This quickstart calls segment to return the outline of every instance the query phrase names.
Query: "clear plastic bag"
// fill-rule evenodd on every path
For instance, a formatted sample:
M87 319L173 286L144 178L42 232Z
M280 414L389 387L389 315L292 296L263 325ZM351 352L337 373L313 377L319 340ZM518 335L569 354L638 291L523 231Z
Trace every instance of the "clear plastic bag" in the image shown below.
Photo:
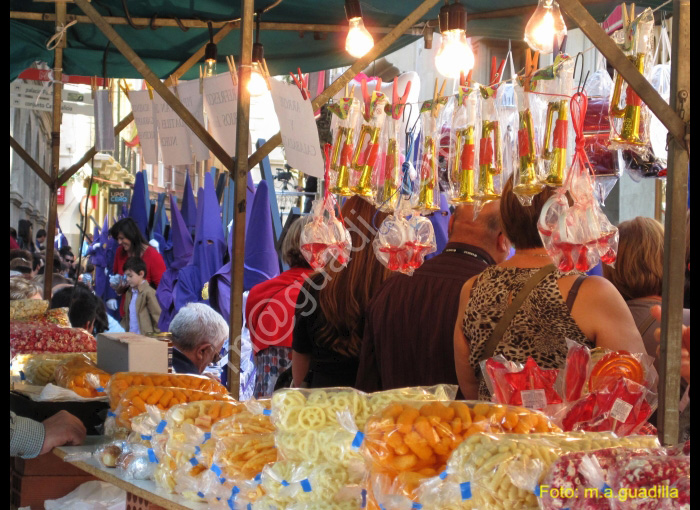
M304 257L312 268L316 270L324 268L333 258L344 267L349 262L352 245L350 234L343 222L336 218L334 210L335 201L332 196L328 195L323 198L315 200L312 206L312 220L304 226L300 238L300 249Z
M344 196L351 196L350 175L352 167L352 160L359 133L359 124L361 116L361 102L357 99L350 97L339 100L328 108L338 119L334 133L334 141L331 154L329 181L327 185L332 193Z
M541 369L531 356L524 364L510 362L500 355L481 362L481 367L488 387L491 392L494 402L507 405L522 406L531 409L541 410L563 402L561 397L554 387L559 373L559 369Z
M543 125L542 121L545 108L541 96L527 91L524 87L515 84L515 94L517 99L518 111L517 152L514 158L514 184L513 191L524 206L531 205L533 197L540 193L545 187L544 166L540 143Z
M413 187L414 193L411 200L413 208L424 214L440 210L440 195L439 154L443 120L442 113L448 101L448 97L436 97L430 101L425 101L421 107L421 141L418 152L418 162L417 175Z
M65 307L60 308L55 308L47 310L39 314L32 315L21 319L15 318L13 320L25 322L30 322L36 324L41 324L56 325L64 327L71 327L68 315L69 308ZM38 301L36 300L28 300L31 301Z
M611 500L613 510L641 509L678 509L690 507L690 458L686 456L659 456L655 455L641 456L632 454L627 457L619 458L615 466L611 468L611 486L617 495L616 499Z
M72 357L86 355L92 362L96 362L96 353L70 353L66 354L58 353L53 353L49 354L45 354L23 355L26 356L22 370L26 381L30 384L43 386L51 383L55 383L55 369L58 364Z
M19 300L10 300L10 320L27 320L44 313L48 310L49 304L48 300L30 299L23 299Z
M499 199L504 181L503 176L504 168L503 149L502 144L503 136L495 98L498 88L490 87L480 87L481 130L479 138L479 152L478 156L479 166L477 190L475 199L480 202L486 202Z
M466 86L460 86L451 120L450 143L450 149L448 161L449 199L452 204L473 203L476 192L478 160L477 147L479 147L480 122L479 101L479 91L478 86Z
M94 337L82 328L69 328L50 323L41 324L29 322L10 321L10 349L11 357L19 353L79 353L96 351L96 343Z
M110 379L110 375L106 372L98 368L91 358L86 355L79 355L60 361L55 367L55 380L57 385L73 391L80 396L86 398L92 398L105 395L106 391L105 389Z

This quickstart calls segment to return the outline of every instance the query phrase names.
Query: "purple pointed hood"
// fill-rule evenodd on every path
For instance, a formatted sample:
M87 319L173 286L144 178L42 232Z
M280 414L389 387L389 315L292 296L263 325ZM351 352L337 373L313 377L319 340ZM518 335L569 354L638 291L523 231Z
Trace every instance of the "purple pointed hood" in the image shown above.
M244 290L250 290L253 286L279 275L279 260L275 245L267 182L263 180L259 184L255 193L245 240L244 275Z
M433 213L429 218L433 226L435 234L437 249L434 253L426 256L426 260L431 258L441 253L444 249L448 240L448 227L450 215L449 203L446 197L445 193L441 193L441 210Z
M194 233L197 217L197 203L196 203L189 175L189 171L187 171L185 181L182 200L181 214L190 233Z
M192 256L194 249L194 245L193 241L176 203L175 197L171 194L170 198L171 214L171 229L170 234L173 256L173 261L171 264L171 269L180 269L186 266L189 262Z
M138 226L145 239L149 239L147 232L149 211L146 207L146 201L145 197L147 192L145 181L145 172L138 172L136 175L128 216L134 220Z
M226 250L226 242L221 222L221 210L217 199L213 179L208 172L205 176L205 186L199 195L198 219L196 233L193 258L190 264L198 267L201 280L205 284L223 265L223 261Z

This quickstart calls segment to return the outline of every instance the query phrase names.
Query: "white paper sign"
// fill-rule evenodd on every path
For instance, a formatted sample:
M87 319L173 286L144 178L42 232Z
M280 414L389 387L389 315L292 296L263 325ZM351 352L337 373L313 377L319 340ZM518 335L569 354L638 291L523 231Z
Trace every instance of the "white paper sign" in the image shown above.
M285 151L285 155L289 165L309 175L323 178L324 164L321 151L317 128L310 100L303 100L300 91L297 86L272 79L270 80L274 107L279 120L282 141Z
M216 76L204 78L204 106L208 119L210 131L215 139L232 158L235 154L236 146L237 100L237 90L233 85L230 73L223 73Z
M115 150L115 142L112 103L110 100L110 90L97 90L95 93L94 109L95 125L95 147L97 151L104 152L110 152Z
M617 398L614 403L609 415L619 422L625 423L633 409L633 405L630 404L619 398Z
M154 165L158 165L158 150L157 131L155 115L150 97L148 91L143 90L141 91L131 91L128 96L132 106L132 111L138 132L139 140L142 150L143 157L146 164Z
M544 389L536 389L534 390L521 390L521 394L522 402L523 407L530 409L539 410L544 409L547 403L546 395Z
M187 109L199 122L204 127L203 101L203 97L200 91L200 86L198 78L197 80L183 81L178 84L177 89L179 98L182 103ZM201 161L209 159L209 150L206 146L194 133L191 129L187 128L191 148L196 160Z
M188 135L188 130L184 122L165 102L157 93L154 93L153 106L156 115L158 132L162 158L164 165L169 166L185 165L193 162ZM173 91L172 86L169 90Z

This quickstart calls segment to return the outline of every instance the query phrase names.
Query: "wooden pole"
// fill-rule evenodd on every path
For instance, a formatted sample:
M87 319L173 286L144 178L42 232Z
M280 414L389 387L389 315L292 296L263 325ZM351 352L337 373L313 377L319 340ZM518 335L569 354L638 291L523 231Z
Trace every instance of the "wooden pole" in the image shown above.
M52 131L51 136L51 180L50 185L46 248L46 254L44 280L44 299L50 299L52 292L52 280L54 269L54 243L57 218L57 205L58 182L60 159L60 131L62 114L61 110L62 94L62 80L63 48L65 47L67 34L55 46L54 66ZM56 30L64 29L66 16L66 4L62 2L57 2L55 7L56 11Z
M312 102L312 110L316 111L346 85L353 78L381 54L413 25L423 17L437 3L441 0L424 0L412 13L375 44L373 48L364 56L359 59L318 96ZM281 143L281 134L277 133L248 158L248 171L258 164L273 150Z
M10 134L10 145L15 151L43 181L50 187L52 186L52 181L50 176L46 172L21 146Z
M579 27L608 61L620 74L668 130L677 141L684 145L685 129L685 123L663 99L642 74L638 72L634 65L581 4L579 0L560 0L559 4L562 9ZM688 60L683 64L688 66Z
M234 188L234 208L233 237L231 262L230 326L228 376L229 390L235 399L240 397L241 335L243 320L243 282L245 246L246 200L248 150L250 142L249 124L250 120L250 94L247 88L251 76L253 35L254 0L241 0L242 8L241 33L241 54L239 68L235 170L231 177Z
M150 69L146 64L130 47L91 5L87 0L74 0L76 4L87 14L97 27L124 56L172 109L217 158L219 158L230 172L233 168L232 160L226 152L168 88Z
M678 443L681 345L683 310L683 292L685 280L686 224L688 185L690 102L690 0L673 0L673 13L671 81L671 107L689 127L683 145L675 139L669 139L668 168L664 241L664 260L663 269L660 373L658 421L660 441L666 446Z

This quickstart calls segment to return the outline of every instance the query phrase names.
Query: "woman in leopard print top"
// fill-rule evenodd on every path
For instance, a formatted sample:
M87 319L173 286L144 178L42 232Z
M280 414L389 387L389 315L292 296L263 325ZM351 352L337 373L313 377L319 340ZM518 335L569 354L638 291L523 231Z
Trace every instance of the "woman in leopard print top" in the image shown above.
M575 301L567 306L567 296L580 275L576 273L568 274L555 270L544 278L528 296L514 317L492 355L501 354L511 361L524 363L530 355L542 368L563 368L567 351L566 337L590 347L598 346L613 350L623 349L632 352L645 352L643 343L628 308L618 291L605 278L590 276L581 281ZM489 395L479 366L485 344L513 298L538 269L552 263L543 246L537 228L537 220L544 204L553 193L549 187L535 197L531 206L523 207L512 191L512 177L504 188L500 205L502 228L515 248L515 255L505 262L491 267L465 283L460 298L460 311L455 327L454 342L456 369L462 392L467 399L488 399Z

